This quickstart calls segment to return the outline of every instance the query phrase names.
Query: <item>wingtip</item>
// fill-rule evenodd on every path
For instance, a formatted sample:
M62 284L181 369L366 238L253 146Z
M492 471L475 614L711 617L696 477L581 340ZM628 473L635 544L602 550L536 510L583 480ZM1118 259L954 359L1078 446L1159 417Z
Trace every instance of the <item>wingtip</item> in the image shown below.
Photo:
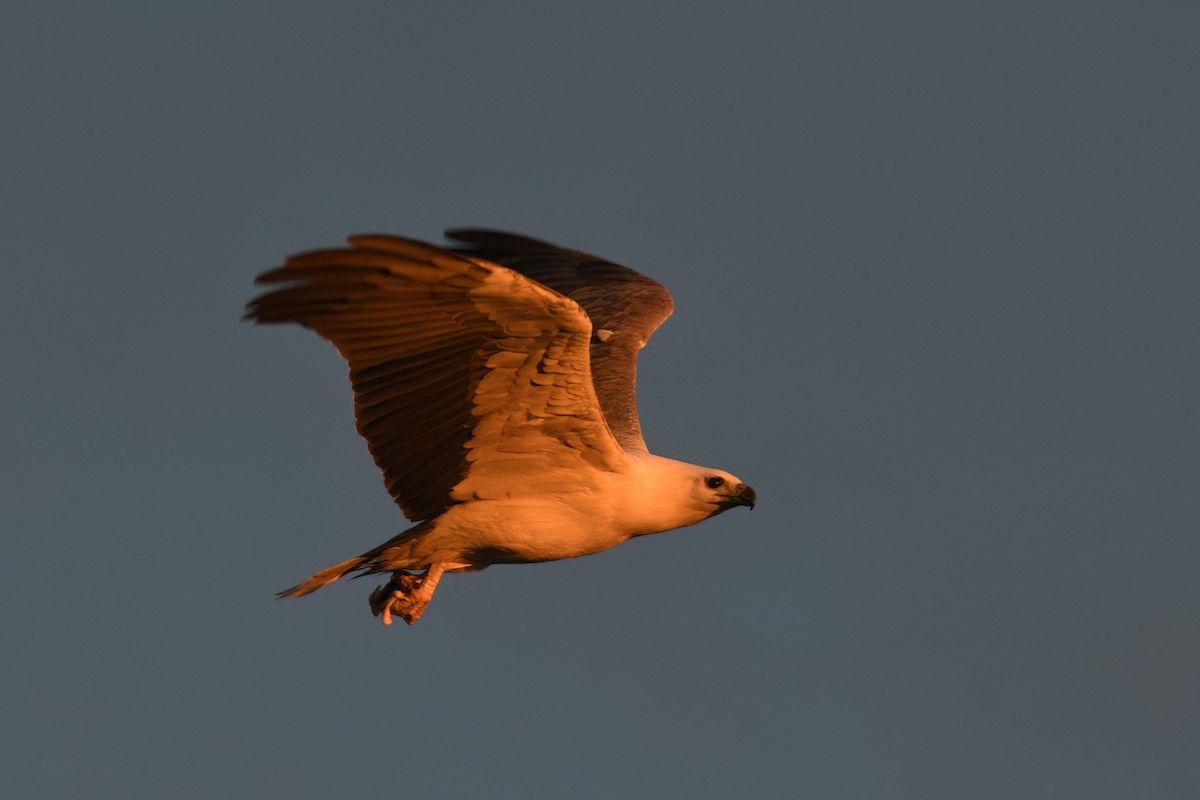
M477 245L483 247L499 247L507 249L525 250L529 248L544 247L558 248L549 242L522 234L492 228L476 227L455 227L443 229L443 235L448 241Z

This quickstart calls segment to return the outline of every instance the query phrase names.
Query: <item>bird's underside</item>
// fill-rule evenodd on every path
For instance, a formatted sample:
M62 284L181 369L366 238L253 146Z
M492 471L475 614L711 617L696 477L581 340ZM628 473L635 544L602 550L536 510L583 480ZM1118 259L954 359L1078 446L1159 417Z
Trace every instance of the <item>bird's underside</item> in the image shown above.
M493 564L556 560L598 552L637 536L691 525L734 506L755 504L755 492L729 473L654 456L646 450L636 411L635 377L637 353L673 308L669 293L655 281L607 261L525 237L491 231L459 230L446 233L458 243L451 250L388 235L351 237L350 247L302 253L258 278L259 283L284 284L251 302L246 316L258 323L294 322L310 328L334 344L349 364L357 424L392 496L415 526L364 554L318 572L280 596L306 595L344 576L391 573L390 580L371 594L371 610L388 625L395 614L411 624L420 617L445 572L479 570Z

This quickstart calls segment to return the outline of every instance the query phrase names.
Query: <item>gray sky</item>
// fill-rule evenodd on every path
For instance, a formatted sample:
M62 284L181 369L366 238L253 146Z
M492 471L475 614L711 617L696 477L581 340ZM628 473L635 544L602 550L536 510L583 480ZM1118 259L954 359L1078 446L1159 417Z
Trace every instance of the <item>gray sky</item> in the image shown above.
M437 797L1192 798L1200 794L1200 490L1200 274L1200 54L1195 3L266 3L140 4L24 3L0 23L3 370L3 712L5 784L14 797ZM418 626L384 629L367 612L368 580L277 603L273 592L384 540L405 526L354 430L344 365L329 346L297 327L259 329L237 322L254 276L290 253L372 230L431 238L460 224L509 228L622 261L664 282L678 309L642 357L641 412L652 450L733 471L759 490L760 507L579 560L448 577Z

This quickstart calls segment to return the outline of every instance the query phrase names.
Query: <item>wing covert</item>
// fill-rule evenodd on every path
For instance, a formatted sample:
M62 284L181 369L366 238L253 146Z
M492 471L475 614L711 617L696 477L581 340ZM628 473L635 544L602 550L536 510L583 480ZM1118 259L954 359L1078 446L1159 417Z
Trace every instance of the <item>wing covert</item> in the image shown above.
M591 346L592 377L600 404L615 437L626 449L647 451L636 409L636 366L638 353L654 332L672 313L673 301L668 291L659 283L631 269L594 256L521 235L484 229L451 229L444 232L447 238L464 244L454 250L468 256L485 259L512 269L579 303L592 320L594 335Z

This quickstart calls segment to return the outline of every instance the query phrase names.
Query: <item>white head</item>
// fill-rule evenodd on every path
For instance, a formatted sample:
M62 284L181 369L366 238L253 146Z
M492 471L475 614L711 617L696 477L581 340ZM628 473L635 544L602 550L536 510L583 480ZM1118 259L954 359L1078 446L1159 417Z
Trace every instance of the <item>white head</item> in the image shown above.
M694 524L736 506L755 507L756 493L737 477L724 471L651 455L639 457L630 473L633 480L627 506L622 512L636 528L632 535L654 533Z

